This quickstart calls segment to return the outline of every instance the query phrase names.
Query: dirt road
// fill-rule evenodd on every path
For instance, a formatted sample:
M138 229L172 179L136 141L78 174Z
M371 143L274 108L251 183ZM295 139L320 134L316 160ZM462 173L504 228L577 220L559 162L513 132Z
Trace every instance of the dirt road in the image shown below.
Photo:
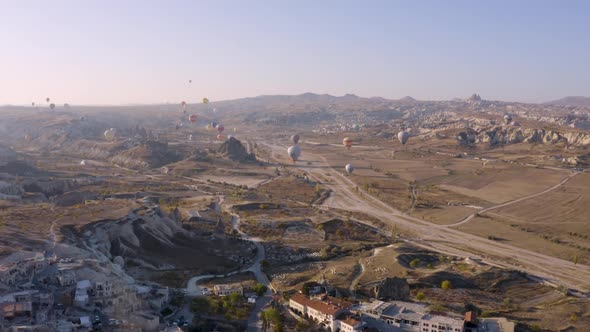
M456 223L444 225L446 227L454 227L459 226L465 224L474 218L477 214L482 214L489 211L507 206L529 199L548 193L555 190L555 189L559 188L579 173L580 172L573 172L566 177L559 183L554 186L549 188L545 190L531 195L523 197L490 207L481 210L466 217L462 220Z
M494 266L521 271L540 278L549 283L565 286L573 290L579 291L578 295L589 297L590 287L590 268L585 265L577 264L539 253L490 240L440 225L436 225L407 215L397 210L368 194L363 192L357 193L355 189L358 186L340 172L331 167L327 161L321 156L305 151L305 161L292 166L318 179L331 179L330 183L321 184L334 192L324 203L325 207L361 212L376 218L389 225L396 225L401 228L408 230L417 236L404 240L414 245L440 253L478 259L487 264ZM272 152L273 158L285 164L289 164L285 152L286 147L271 143L258 143L269 147Z

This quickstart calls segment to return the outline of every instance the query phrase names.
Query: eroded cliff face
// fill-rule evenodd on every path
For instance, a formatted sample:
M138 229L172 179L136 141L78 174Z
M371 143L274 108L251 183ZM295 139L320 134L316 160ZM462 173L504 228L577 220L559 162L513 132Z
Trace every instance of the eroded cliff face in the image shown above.
M590 134L582 132L560 132L555 130L517 127L515 126L496 126L484 128L486 127L469 128L459 132L456 138L459 143L465 145L481 143L492 145L527 143L552 144L563 143L569 145L578 146L582 147L590 144Z

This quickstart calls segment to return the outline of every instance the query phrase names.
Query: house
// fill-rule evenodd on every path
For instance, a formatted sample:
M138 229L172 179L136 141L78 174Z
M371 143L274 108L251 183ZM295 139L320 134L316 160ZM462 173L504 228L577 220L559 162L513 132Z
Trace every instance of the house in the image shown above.
M169 290L167 287L163 288L155 287L150 290L148 294L146 294L146 299L150 307L158 312L165 308L169 304L170 298Z
M77 283L76 282L76 276L74 272L70 270L62 270L64 271L60 271L56 278L59 285L63 287L68 286L72 286Z
M80 317L80 326L88 328L90 328L92 325L91 321L89 316L84 316Z
M338 327L341 332L361 332L363 329L364 324L363 324L361 320L356 317L349 315L343 315L339 317L338 316L337 323Z
M337 331L340 327L340 322L337 321L336 317L348 311L352 305L352 303L324 295L319 297L309 298L302 294L294 294L289 301L289 307L295 312L304 317L311 319L329 329L332 331Z
M89 280L82 280L77 283L74 300L75 305L79 306L80 307L86 306L89 302L89 296L88 292L92 289L92 286Z
M226 284L214 285L214 293L218 296L227 296L231 294L236 293L242 295L243 295L243 288L241 284Z
M97 281L94 286L95 296L100 298L111 297L112 297L113 293L113 289L111 281L107 280L103 280L105 281Z
M37 293L37 291L25 291L8 294L0 297L0 317L7 319L11 319L15 317L22 316L31 316L33 311L33 305L32 303L33 295Z
M33 303L37 304L41 307L52 307L54 303L54 297L52 293L37 293L33 298Z
M0 281L8 286L12 286L19 282L26 281L30 281L34 275L41 272L47 267L49 263L46 259L44 254L40 252L24 251L19 251L1 259L0 260Z

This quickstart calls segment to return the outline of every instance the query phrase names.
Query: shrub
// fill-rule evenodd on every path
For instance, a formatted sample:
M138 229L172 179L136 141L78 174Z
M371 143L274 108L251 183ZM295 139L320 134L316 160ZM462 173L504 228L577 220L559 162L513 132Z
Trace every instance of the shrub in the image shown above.
M418 301L423 301L425 298L426 297L424 293L422 292L418 292L416 297Z
M441 288L444 290L448 290L452 288L452 285L450 281L448 280L444 280L441 284Z

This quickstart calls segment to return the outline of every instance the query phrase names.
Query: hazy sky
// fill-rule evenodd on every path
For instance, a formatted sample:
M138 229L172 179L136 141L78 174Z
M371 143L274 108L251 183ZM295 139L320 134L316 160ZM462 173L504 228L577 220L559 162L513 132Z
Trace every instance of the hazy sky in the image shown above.
M398 98L408 95L421 99L447 99L467 96L475 91L486 99L526 101L545 101L569 95L590 95L590 1L496 1L393 1L258 0L214 1L51 0L27 1L0 0L0 104L28 104L33 101L41 104L48 95L55 103L88 104L112 104L196 101L205 96L215 100L270 94L295 94L307 92Z

